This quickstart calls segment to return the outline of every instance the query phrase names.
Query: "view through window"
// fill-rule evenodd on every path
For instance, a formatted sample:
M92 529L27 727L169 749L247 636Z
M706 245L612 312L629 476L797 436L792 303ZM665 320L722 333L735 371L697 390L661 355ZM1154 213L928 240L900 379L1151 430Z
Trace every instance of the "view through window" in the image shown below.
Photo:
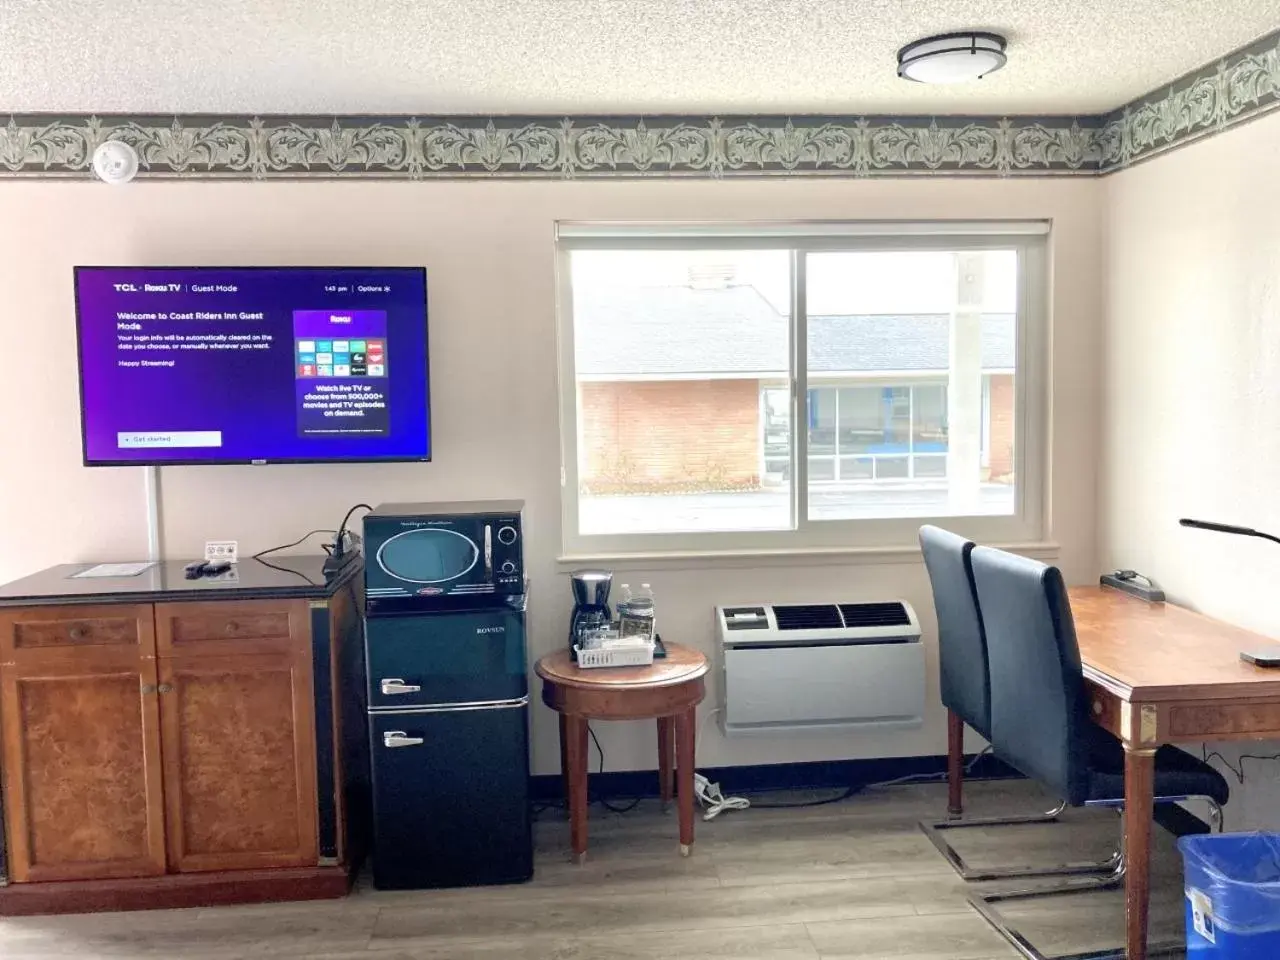
M1015 420L1019 278L1017 249L801 250L779 244L779 249L571 249L568 260L572 300L577 528L584 535L792 530L802 522L1013 514L1015 507ZM792 317L795 302L806 304L804 317Z

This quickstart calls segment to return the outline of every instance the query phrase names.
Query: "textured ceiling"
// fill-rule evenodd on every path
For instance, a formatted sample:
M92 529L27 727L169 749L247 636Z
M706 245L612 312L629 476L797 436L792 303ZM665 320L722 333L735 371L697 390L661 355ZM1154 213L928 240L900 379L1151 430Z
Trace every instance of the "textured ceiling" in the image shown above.
M179 0L0 0L0 112L484 113L1095 113L1112 108L1280 27L1278 0L1230 0L1229 8L1203 0L930 0L259 0L190 3ZM896 49L925 34L971 27L997 30L1010 38L1010 65L986 80L956 88L924 87L895 78Z

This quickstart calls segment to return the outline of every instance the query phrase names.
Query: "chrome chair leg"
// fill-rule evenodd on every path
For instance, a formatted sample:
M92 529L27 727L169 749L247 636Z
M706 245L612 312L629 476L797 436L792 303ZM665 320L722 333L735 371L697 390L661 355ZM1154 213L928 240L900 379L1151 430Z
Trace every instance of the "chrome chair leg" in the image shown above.
M930 841L958 874L967 881L1064 876L1099 873L1114 870L1119 862L1120 852L1113 853L1107 860L1059 864L1045 866L1017 865L982 867L972 865L942 836L945 831L975 827L1007 826L1051 823L1056 822L1067 805L1065 801L1042 815L993 817L927 822L922 820L919 825Z
M1127 950L1123 947L1053 956L1046 955L1031 943L1024 934L1002 914L996 905L1003 902L1032 899L1111 889L1123 886L1127 866L1122 835L1117 863L1107 876L1075 879L1052 885L998 892L971 894L968 898L970 905L1027 960L1125 960ZM1181 955L1185 949L1185 939L1180 934L1176 940L1148 945L1148 957ZM1209 803L1211 820L1221 829L1223 808L1210 797L1164 797L1155 799L1157 803L1187 800L1203 800ZM1122 812L1122 804L1109 801L1089 805L1108 806Z

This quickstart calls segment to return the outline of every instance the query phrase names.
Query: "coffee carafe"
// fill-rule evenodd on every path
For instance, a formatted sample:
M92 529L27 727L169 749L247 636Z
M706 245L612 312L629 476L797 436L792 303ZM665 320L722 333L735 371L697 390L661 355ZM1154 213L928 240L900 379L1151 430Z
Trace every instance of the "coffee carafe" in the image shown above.
M571 617L569 636L570 648L579 643L584 633L607 626L613 620L608 601L612 580L612 572L600 570L579 570L571 573L571 583L575 603Z

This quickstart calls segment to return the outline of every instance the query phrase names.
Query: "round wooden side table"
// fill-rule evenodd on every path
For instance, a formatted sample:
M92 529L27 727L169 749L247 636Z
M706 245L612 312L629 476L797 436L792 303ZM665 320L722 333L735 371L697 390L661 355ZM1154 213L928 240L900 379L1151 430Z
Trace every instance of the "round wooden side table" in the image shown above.
M543 680L542 700L559 713L562 772L567 792L573 860L579 864L586 858L587 838L588 725L590 720L657 719L658 765L661 797L664 803L672 799L674 771L677 783L680 852L688 857L694 840L694 790L696 707L705 697L705 676L710 666L705 655L677 643L665 643L667 655L647 666L579 669L567 648L545 656L536 663L536 673ZM673 771L672 738L675 742L675 762Z

